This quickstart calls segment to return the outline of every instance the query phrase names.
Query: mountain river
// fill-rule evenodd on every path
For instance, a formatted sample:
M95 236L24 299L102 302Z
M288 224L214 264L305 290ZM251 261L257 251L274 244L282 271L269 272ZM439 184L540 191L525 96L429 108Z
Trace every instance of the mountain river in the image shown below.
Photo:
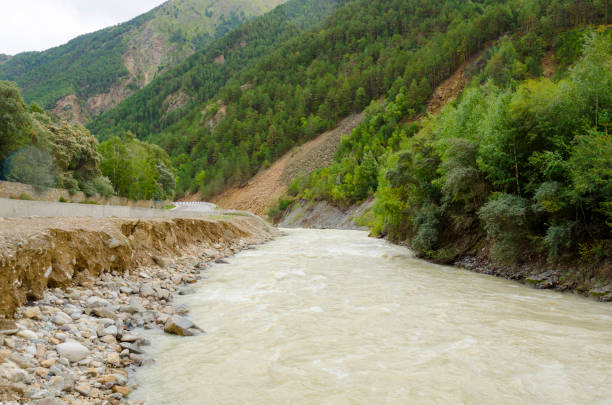
M191 295L176 297L191 310L189 317L208 333L197 337L176 337L157 332L146 332L145 336L153 342L147 351L157 362L138 370L134 378L139 387L129 398L155 404L583 404L612 404L612 306L572 295L532 289L506 280L433 264L415 258L409 249L367 237L366 232L330 230L286 230L286 236L228 259L229 263L209 267Z

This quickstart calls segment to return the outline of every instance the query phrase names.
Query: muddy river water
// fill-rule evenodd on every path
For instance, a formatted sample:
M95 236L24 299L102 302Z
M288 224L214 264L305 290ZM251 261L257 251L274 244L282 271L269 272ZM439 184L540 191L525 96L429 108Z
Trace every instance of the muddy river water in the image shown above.
M176 298L191 309L189 318L208 332L203 336L184 338L155 333L146 335L153 342L147 351L157 362L138 371L135 378L140 387L129 398L155 404L594 404L612 404L612 306L576 296L532 289L506 280L432 264L414 258L409 249L368 237L365 232L354 231L286 230L286 236L228 259L230 263L211 266L193 294Z

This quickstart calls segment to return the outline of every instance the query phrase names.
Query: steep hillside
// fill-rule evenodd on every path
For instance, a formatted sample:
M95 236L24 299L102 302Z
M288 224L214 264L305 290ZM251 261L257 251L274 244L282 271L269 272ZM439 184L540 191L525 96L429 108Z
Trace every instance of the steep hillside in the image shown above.
M261 168L279 158L292 147L335 125L350 113L358 112L391 89L394 97L403 86L415 91L410 95L417 104L430 95L432 89L486 43L518 24L520 2L506 1L483 5L478 2L443 0L433 2L388 0L384 1L345 0L323 25L297 35L284 35L285 42L276 41L273 51L244 59L244 52L235 52L243 42L240 34L232 35L234 42L209 50L205 58L193 58L182 68L170 72L149 88L98 119L90 128L103 136L130 131L161 145L171 154L179 171L178 192L201 192L206 196L218 193L249 178ZM191 105L169 112L168 95L183 99L182 92L191 97ZM213 62L228 64L232 60L241 62L239 70L227 75L219 74ZM220 99L226 112L215 127L207 125L211 118L208 114L220 112ZM252 25L255 32L262 28ZM204 60L204 65L194 63ZM210 80L220 76L222 80Z
M199 51L175 68L161 75L148 86L135 94L113 109L98 117L88 126L103 140L113 135L123 136L128 130L142 139L159 133L178 121L184 120L181 126L193 124L194 127L207 124L211 117L202 117L207 112L211 112L212 108L206 109L206 105L209 100L217 101L221 96L219 90L229 82L240 89L248 89L248 83L241 80L240 76L257 61L303 31L310 29L324 21L337 6L345 0L291 0L272 11L255 19ZM154 137L169 150L173 149L172 145L182 141L177 138L185 136L180 133L174 136L161 135ZM214 108L222 110L219 118L223 118L225 109L220 105Z
M232 188L210 200L222 208L244 210L250 211L263 217L279 197L286 193L289 185L300 176L307 176L317 169L330 165L339 146L341 137L350 134L363 120L364 114L354 114L340 122L337 128L326 132L300 146L293 149L287 153L268 168L262 170L245 184Z
M91 118L113 107L135 91L151 82L156 75L183 60L197 49L203 47L232 30L250 17L265 13L285 0L170 0L157 8L128 22L77 38L64 45L42 52L23 53L6 60L0 57L0 79L15 81L22 87L25 99L29 102L35 101L63 117L79 123L88 122Z
M383 106L371 106L363 123L342 144L332 165L294 183L271 211L281 218L283 210L290 208L289 220L299 215L319 215L315 209L311 214L308 209L318 206L354 207L375 197L375 203L365 220L374 234L407 244L420 256L442 263L455 263L474 270L520 280L538 287L577 291L601 298L612 286L612 136L609 132L612 109L612 29L604 25L585 29L560 27L552 36L545 26L537 24L502 37L476 59L474 66L463 66L436 90L427 106L422 105L415 111L407 92L401 91ZM606 15L605 10L592 3L590 12L596 19ZM444 97L454 101L444 107ZM424 118L418 110L433 114ZM569 4L568 14L572 14L574 5ZM550 21L546 15L539 21Z

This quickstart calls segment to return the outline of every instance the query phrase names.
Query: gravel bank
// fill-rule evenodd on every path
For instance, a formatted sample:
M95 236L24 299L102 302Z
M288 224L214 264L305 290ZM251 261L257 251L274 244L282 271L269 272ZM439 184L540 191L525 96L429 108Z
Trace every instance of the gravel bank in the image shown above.
M169 220L135 221L122 219L104 220L73 218L60 221L40 218L0 222L3 315L0 319L0 403L67 404L107 404L130 403L127 397L134 388L128 379L134 368L153 361L146 356L147 341L139 336L139 329L161 328L170 333L187 336L204 332L187 319L189 309L172 304L174 294L190 294L190 286L201 278L211 264L257 243L261 243L273 237L274 231L256 217L229 216L210 220L175 219ZM62 257L65 263L63 267L57 264ZM62 271L63 277L52 273Z

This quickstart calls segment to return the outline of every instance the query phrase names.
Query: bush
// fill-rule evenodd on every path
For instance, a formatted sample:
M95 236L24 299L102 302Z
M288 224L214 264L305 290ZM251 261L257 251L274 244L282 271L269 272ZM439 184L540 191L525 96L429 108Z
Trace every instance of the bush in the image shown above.
M416 234L411 243L412 248L418 253L424 253L433 250L439 242L440 228L441 223L439 218L442 213L439 207L433 204L425 204L419 211L415 217L414 222L414 226Z
M572 242L572 230L575 224L573 221L568 221L558 225L553 225L548 228L544 240L548 250L549 259L553 260L559 258L563 250L569 248Z
M50 154L36 147L32 146L24 148L10 156L5 163L5 175L7 180L29 184L42 188L55 186L56 172L53 160Z
M105 197L109 197L113 195L114 191L113 186L111 182L108 178L109 177L101 176L96 178L91 181L93 189L95 190L98 195Z
M277 201L269 210L267 214L270 219L274 222L276 222L280 220L282 216L292 204L294 200L290 199L281 197Z
M526 223L527 207L526 200L520 197L508 194L498 194L495 198L490 200L478 211L478 215L483 224L483 226L489 237L494 242L492 250L493 258L501 262L508 263L513 263L518 260L526 234Z
M57 176L57 186L64 189L68 190L70 195L74 195L79 189L79 184L77 180L73 177L71 173L63 173Z

